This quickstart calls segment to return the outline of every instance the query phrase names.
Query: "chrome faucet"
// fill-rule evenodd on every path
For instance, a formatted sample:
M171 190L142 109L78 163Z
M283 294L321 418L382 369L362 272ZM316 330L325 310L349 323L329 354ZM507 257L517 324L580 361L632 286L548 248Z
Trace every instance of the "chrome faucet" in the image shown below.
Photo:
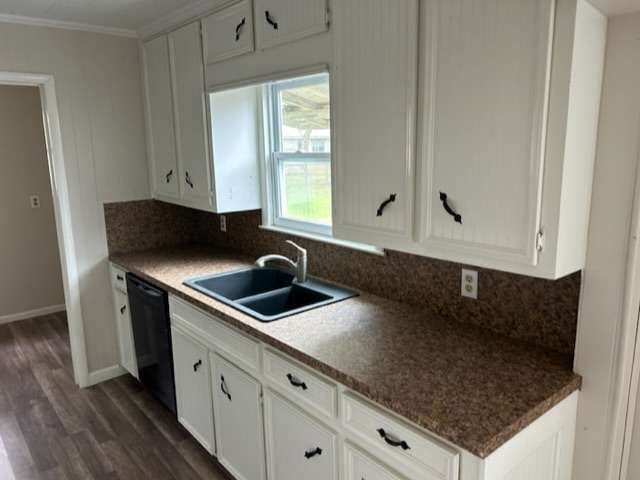
M304 283L307 278L307 251L293 242L294 241L287 240L286 242L297 249L297 260L295 262L285 256L272 254L260 257L255 263L260 268L264 268L267 262L274 261L280 261L292 268L295 273L296 277L295 281L298 283Z

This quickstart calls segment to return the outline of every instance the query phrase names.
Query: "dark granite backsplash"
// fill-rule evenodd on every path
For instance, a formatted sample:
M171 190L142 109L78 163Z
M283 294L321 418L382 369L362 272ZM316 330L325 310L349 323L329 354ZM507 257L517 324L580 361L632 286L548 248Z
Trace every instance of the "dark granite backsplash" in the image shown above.
M552 350L572 356L574 351L581 276L577 273L556 281L547 280L474 267L479 273L479 297L477 301L460 297L460 264L392 251L383 257L325 243L298 238L296 242L309 250L309 274L348 285L384 297L404 303L429 307L444 317L471 323ZM220 233L218 215L150 200L105 204L105 217L109 252L115 253L171 246L204 243L234 250L255 257L270 253L293 254L284 241L288 236L258 228L261 218L259 211L227 214L227 233Z

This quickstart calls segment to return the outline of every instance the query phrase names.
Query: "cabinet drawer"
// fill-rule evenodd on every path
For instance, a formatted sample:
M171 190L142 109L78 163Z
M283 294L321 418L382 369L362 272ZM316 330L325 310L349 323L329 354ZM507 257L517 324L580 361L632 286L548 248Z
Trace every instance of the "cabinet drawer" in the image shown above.
M127 294L126 274L123 270L111 264L111 278L112 286L117 289Z
M268 478L275 480L334 480L338 478L337 468L336 435L324 426L311 418L289 402L267 389L264 396L265 418L265 425L267 437L267 448Z
M345 476L346 480L407 480L402 477L376 461L368 455L346 442L345 447L345 464L346 472Z
M251 370L259 370L259 343L229 327L223 324L221 320L204 313L171 295L170 297L170 309L171 317L185 323L207 342L213 345L235 362Z
M281 387L296 399L304 402L331 417L335 417L337 412L337 389L335 385L323 379L306 369L266 348L264 354L264 373L267 378Z
M410 464L425 471L429 480L453 480L458 478L459 464L459 453L434 439L428 437L411 426L387 414L381 410L361 400L353 395L347 393L342 396L343 421L347 430L365 442L387 452L389 457L406 464Z

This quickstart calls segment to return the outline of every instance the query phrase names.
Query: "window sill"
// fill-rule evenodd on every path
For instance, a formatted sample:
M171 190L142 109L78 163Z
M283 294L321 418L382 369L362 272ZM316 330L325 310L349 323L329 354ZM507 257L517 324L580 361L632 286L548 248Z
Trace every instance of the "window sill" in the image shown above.
M326 243L378 256L385 256L385 253L383 249L360 243L337 239L322 235L314 234L272 225L260 225L259 228L265 230L317 241Z

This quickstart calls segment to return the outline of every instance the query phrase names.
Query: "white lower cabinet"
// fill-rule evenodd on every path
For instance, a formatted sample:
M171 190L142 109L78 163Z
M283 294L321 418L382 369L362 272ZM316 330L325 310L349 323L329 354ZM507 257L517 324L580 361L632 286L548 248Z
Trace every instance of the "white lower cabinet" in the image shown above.
M135 351L128 298L126 291L125 273L112 267L113 297L119 350L120 354L120 363L122 367L135 377L138 378L137 360L135 355Z
M267 459L269 478L276 480L333 480L338 478L336 453L337 449L337 441L336 434L292 404L273 392L266 390L264 396L265 418L265 426L267 441Z
M345 480L406 480L405 478L393 472L388 468L379 463L359 449L348 443L345 446Z
M213 415L211 397L211 387L208 349L176 328L172 327L172 339L178 420L208 452L214 453L214 434Z
M571 480L571 474L578 392L572 394L485 458L480 458L440 438L340 385L309 367L238 331L223 321L171 296L170 305L179 421L210 452L215 452L220 463L238 480Z
M213 384L214 388L213 400L216 431L217 454L219 462L238 480L261 480L265 478L265 463L263 425L261 402L261 384L246 373L217 354L211 354Z

